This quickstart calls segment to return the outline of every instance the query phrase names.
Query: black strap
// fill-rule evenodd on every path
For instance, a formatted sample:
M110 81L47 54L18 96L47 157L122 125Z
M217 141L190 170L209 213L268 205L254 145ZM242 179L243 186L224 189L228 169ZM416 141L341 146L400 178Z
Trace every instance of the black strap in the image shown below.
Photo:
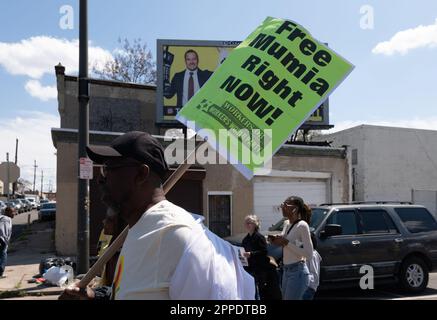
M302 221L302 219L298 219L298 220L294 222L287 232L286 235L287 237L289 233L298 222Z

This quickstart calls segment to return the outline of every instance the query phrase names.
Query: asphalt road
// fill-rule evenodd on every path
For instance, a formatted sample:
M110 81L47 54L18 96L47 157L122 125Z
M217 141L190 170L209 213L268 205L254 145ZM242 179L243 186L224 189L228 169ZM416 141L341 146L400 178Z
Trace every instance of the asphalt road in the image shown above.
M437 300L437 273L431 273L429 277L429 281L428 288L424 292L415 295L411 294L405 294L393 286L384 286L378 287L376 285L374 290L363 290L358 288L354 289L329 290L319 292L317 296L317 300L357 300L355 299L363 300Z
M26 228L28 221L28 217L30 214L30 223L31 223L36 220L38 220L38 214L37 210L33 210L31 211L23 213L19 214L18 214L13 218L12 222L13 226L12 229L11 242L12 242L19 237Z

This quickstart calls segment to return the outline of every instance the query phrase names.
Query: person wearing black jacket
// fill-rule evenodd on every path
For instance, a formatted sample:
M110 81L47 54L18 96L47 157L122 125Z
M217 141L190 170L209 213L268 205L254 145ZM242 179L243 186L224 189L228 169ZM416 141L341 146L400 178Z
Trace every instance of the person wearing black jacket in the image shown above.
M265 238L259 231L259 227L260 225L258 217L254 215L250 215L245 218L245 227L248 233L241 243L245 250L245 257L248 258L248 267L245 267L246 271L254 276L258 293L261 300L281 300L282 298L279 283L278 276L274 265L270 263L270 259L267 254L267 243Z

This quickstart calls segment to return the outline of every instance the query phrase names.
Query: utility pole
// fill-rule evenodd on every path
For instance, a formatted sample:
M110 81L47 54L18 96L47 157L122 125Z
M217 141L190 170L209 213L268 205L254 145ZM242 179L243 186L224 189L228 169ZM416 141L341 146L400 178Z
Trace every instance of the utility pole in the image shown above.
M18 151L18 138L16 138L16 142L15 157L15 165L17 165ZM17 182L14 182L12 186L13 187L12 194L14 195L16 191L17 187Z
M34 174L33 189L33 193L35 193L36 181L36 170L37 166L36 164L36 160L34 160Z
M44 177L43 170L41 170L41 182L40 193L41 193L40 195L42 198L43 194L43 179Z
M88 191L89 187L89 181L85 179L80 179L80 158L87 158L86 147L89 143L89 114L88 105L89 101L88 78L88 33L87 10L87 0L80 0L79 27L79 93L78 97L79 103L79 119L78 142L78 189L77 218L78 223L77 250L78 254L77 259L77 272L80 274L87 273L89 268L89 195Z
M10 185L10 172L9 157L9 153L6 153L7 169L7 180L5 185L4 186L5 190L6 188L6 192L8 200L9 200L10 196L9 183Z
M15 158L15 164L17 164L18 149L18 138L16 138L16 143Z

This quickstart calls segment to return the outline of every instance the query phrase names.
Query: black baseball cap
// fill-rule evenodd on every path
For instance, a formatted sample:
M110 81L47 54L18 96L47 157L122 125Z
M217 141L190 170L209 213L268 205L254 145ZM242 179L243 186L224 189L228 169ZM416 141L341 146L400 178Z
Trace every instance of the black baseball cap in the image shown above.
M137 131L131 131L120 136L113 140L110 146L90 146L86 148L89 158L94 162L98 164L102 164L107 160L120 157L129 157L149 166L151 170L158 174L162 178L168 170L168 165L165 159L163 147L158 140L148 133Z

